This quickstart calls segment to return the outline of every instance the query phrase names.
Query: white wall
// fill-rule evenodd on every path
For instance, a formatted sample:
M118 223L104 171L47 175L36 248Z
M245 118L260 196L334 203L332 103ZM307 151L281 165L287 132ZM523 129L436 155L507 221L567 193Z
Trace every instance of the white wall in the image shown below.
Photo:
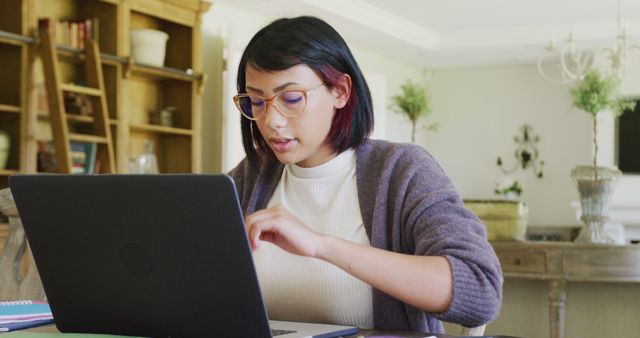
M492 198L495 184L503 175L495 161L500 155L508 168L517 163L513 155L517 146L513 139L519 133L521 124L531 124L534 134L541 136L537 146L541 159L545 161L544 178L537 178L531 169L524 171L520 169L510 175L524 184L523 200L528 203L530 211L529 224L538 225L557 225L578 224L569 203L577 198L576 191L569 176L570 171L576 164L589 163L591 151L590 142L590 123L587 115L571 108L571 102L567 88L551 84L540 78L534 65L506 67L434 70L431 83L434 114L432 118L442 125L437 133L422 133L418 141L431 151L451 177L465 198Z
M216 2L203 18L202 26L203 68L209 79L203 95L203 168L202 172L226 172L234 166L243 156L244 152L241 144L239 114L235 112L231 98L235 93L234 88L236 69L227 69L227 58L242 52L252 36L263 26L267 23L267 19L222 2Z

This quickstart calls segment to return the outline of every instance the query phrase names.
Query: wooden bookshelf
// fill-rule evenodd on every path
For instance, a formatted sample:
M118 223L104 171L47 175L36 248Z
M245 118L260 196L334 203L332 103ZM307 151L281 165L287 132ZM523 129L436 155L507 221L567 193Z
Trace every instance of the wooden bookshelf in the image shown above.
M42 111L38 103L42 98L44 78L38 48L37 18L47 17L54 21L71 19L94 20L98 23L98 36L111 131L115 147L117 172L127 173L129 161L141 154L145 140L151 141L158 157L160 172L200 172L201 89L203 82L200 51L200 28L201 16L210 6L209 1L188 0L1 0L0 5L0 62L3 66L3 75L0 79L0 130L7 130L11 136L10 158L7 167L0 170L0 188L6 187L6 179L11 173L37 173L38 141L50 141L52 136L48 112ZM147 28L161 30L169 35L164 65L160 67L142 64L132 58L129 31L138 28ZM84 58L83 50L59 43L56 48L59 58L63 83L88 95L92 94L90 89L82 88L85 74L82 63ZM94 121L92 116L69 114L66 118L70 127L70 133L82 135ZM152 124L150 114L157 113L167 107L175 107L172 126Z
M25 108L27 99L26 93L28 54L28 46L34 40L25 36L26 21L25 4L18 0L0 1L0 63L2 70L0 77L0 131L6 132L9 136L10 142L7 165L0 167L0 188L7 186L8 176L25 170L24 152L26 151L26 117Z

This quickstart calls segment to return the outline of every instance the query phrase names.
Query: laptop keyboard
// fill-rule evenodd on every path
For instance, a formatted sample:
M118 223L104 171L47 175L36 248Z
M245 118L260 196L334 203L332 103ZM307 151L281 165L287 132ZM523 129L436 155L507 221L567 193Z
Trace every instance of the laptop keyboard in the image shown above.
M292 333L298 332L294 330L275 329L271 329L271 334L272 336L276 336Z

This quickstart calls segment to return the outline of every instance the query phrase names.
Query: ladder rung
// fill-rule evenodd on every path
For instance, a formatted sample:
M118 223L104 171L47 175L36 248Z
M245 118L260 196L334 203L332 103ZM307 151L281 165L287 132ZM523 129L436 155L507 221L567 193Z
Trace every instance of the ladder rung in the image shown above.
M60 88L64 91L94 96L102 96L102 92L98 89L90 87L81 86L70 84L62 84Z
M72 141L85 142L91 142L96 143L107 144L108 142L106 137L93 135L81 134L70 133L68 138Z

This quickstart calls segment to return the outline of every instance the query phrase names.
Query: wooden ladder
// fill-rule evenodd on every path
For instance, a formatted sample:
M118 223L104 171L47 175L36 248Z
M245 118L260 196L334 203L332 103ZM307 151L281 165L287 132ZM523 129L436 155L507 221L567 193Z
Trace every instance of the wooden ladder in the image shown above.
M40 55L42 59L51 125L58 173L72 173L73 162L71 142L79 142L92 145L95 150L95 161L100 173L115 173L116 169L113 143L109 124L109 120L100 53L96 44L90 39L85 40L84 59L86 80L89 87L61 83L61 75L55 38L51 26L55 23L50 19L42 19L39 23L39 35L41 40ZM64 92L80 94L89 96L92 104L93 118L85 117L85 121L91 122L91 133L74 133L69 131L69 122L80 117L67 114L64 103Z

